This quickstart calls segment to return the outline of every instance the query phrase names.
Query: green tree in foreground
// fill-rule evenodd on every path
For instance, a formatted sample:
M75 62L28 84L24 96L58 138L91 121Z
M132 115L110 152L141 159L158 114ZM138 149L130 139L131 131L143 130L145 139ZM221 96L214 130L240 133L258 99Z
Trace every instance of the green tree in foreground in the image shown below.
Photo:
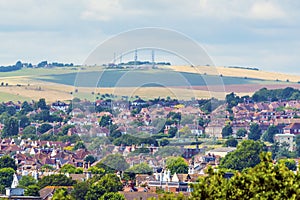
M39 196L39 193L40 187L36 185L32 185L28 186L25 190L24 195L27 196Z
M220 167L223 168L232 169L241 171L246 168L251 167L253 167L259 163L260 161L259 155L263 150L264 144L258 141L249 140L245 140L238 145L236 150L228 153L222 160L221 158Z
M233 177L228 180L224 178L224 173L220 169L218 172L214 172L211 168L208 170L209 176L200 178L197 184L192 185L193 190L190 199L196 200L207 199L207 200L214 199L226 200L237 199L242 199L246 200L251 199L275 199L279 200L284 199L298 199L300 192L300 187L299 183L300 175L299 173L295 174L286 167L284 163L281 163L274 165L271 156L271 152L266 153L262 153L260 157L261 162L253 168L250 168L242 172L236 172Z
M99 200L125 200L125 199L124 195L123 195L119 193L113 192L108 192L110 193L105 193L104 195L99 198Z
M74 188L71 194L74 198L75 199L84 199L86 195L89 188L89 186L87 182L80 182L76 184L75 183Z
M52 196L52 200L74 200L72 196L69 194L68 193L67 189L65 188L61 188L57 189L54 193L53 198Z

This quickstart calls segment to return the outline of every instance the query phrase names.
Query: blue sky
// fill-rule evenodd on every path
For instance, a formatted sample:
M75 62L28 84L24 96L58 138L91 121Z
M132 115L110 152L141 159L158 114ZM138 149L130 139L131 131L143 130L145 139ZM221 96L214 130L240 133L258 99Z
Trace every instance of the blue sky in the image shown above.
M154 0L150 1L132 0L29 0L0 0L0 64L5 65L14 63L18 60L35 63L42 60L83 63L87 56L102 42L112 36L124 31L136 28L149 27L159 27L176 30L192 38L204 47L217 65L225 66L232 65L257 67L269 71L276 71L300 74L300 58L298 54L300 50L300 2L295 0L277 1L250 0L246 1L234 0Z

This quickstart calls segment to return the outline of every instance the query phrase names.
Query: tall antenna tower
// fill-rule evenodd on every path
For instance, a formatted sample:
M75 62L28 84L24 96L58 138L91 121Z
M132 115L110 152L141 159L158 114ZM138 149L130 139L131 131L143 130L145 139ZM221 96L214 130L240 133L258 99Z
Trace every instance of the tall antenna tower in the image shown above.
M153 48L152 50L152 66L154 69L155 65L155 53Z
M134 62L136 67L138 58L137 52L137 49L135 49Z
M114 56L113 63L115 66L116 60L116 53L114 51Z
M120 63L122 63L122 57L123 55L121 53L119 60L120 58Z

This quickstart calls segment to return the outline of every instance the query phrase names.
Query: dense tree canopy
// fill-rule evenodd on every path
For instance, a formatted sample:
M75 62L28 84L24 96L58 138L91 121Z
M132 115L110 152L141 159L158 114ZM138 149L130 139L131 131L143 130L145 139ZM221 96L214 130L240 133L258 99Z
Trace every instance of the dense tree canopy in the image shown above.
M258 141L249 140L245 140L238 145L236 150L228 153L222 160L221 158L220 167L223 168L232 169L241 171L246 168L251 167L253 167L259 163L260 161L259 155L263 150L264 144Z
M3 137L15 136L16 135L20 132L19 131L18 121L16 117L11 117L7 120L5 120L4 125L4 126L2 134Z
M242 128L238 130L236 134L237 137L245 137L247 133L247 130L244 128Z
M70 164L66 164L62 166L60 170L61 173L65 173L76 174L81 174L83 173L83 169L81 168L77 168L74 166Z
M17 169L17 166L14 159L13 159L7 155L3 156L0 158L0 168L11 168L15 170Z
M261 162L255 167L242 172L236 172L229 180L224 177L224 171L213 172L212 168L208 171L210 176L200 178L197 184L192 184L193 191L190 199L208 199L206 200L215 199L222 199L226 200L235 199L279 199L277 200L286 199L297 199L300 194L300 185L298 184L300 176L299 173L295 174L291 171L282 163L274 165L271 159L271 153L263 153L261 156Z
M131 167L127 170L125 171L128 172L136 174L152 174L153 170L152 169L148 164L144 163L140 163L140 164L135 165L132 167Z
M11 168L1 168L0 171L0 185L7 187L10 187L12 183L13 179L13 175L15 172L15 170Z
M225 146L230 147L236 147L238 144L238 140L232 137L228 139L227 139L225 143Z
M224 128L223 126L222 133L222 137L225 138L226 138L232 135L233 131L231 125L227 124Z
M248 139L252 140L256 140L255 141L260 139L261 135L261 130L259 126L260 125L256 123L252 123L250 126L249 134L248 135Z
M166 163L167 167L171 172L171 174L178 173L176 174L180 173L184 173L184 174L188 173L188 165L182 157L171 157L167 159Z
M278 132L278 128L276 126L272 125L268 127L267 131L263 134L262 139L265 141L272 143L274 143L274 138L275 134L279 133Z
M31 176L22 176L22 177L19 181L19 187L26 188L31 185L34 185L38 182Z
M298 100L300 96L300 91L297 89L292 88L290 87L286 87L288 88L280 89L268 90L267 88L263 88L253 94L252 99L257 102L264 101L276 101L279 99L294 100Z
M129 168L129 165L121 154L111 154L109 155L103 159L96 165L97 167L105 169L105 171L109 172L113 172L117 170L118 171L124 171Z
M39 180L37 185L41 188L43 188L47 186L72 186L77 182L62 174L52 174L54 175L45 176L41 179Z

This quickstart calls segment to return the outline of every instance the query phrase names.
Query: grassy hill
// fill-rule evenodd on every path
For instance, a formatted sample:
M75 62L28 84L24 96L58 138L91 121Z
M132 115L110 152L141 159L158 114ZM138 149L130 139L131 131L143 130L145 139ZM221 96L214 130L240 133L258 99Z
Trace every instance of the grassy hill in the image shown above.
M34 99L45 98L49 101L64 100L69 100L75 97L86 98L92 100L100 98L102 94L114 94L118 96L139 96L144 98L163 97L168 96L181 99L200 98L209 98L213 96L224 99L225 93L233 91L242 95L247 94L251 94L258 89L262 87L275 88L280 88L290 86L299 88L300 84L296 83L300 80L300 76L243 69L219 67L211 67L203 66L199 67L181 66L164 66L157 69L127 69L119 70L111 69L107 70L102 67L70 67L46 69L24 69L13 72L0 72L0 83L4 83L0 88L0 101ZM7 82L8 86L5 86Z

